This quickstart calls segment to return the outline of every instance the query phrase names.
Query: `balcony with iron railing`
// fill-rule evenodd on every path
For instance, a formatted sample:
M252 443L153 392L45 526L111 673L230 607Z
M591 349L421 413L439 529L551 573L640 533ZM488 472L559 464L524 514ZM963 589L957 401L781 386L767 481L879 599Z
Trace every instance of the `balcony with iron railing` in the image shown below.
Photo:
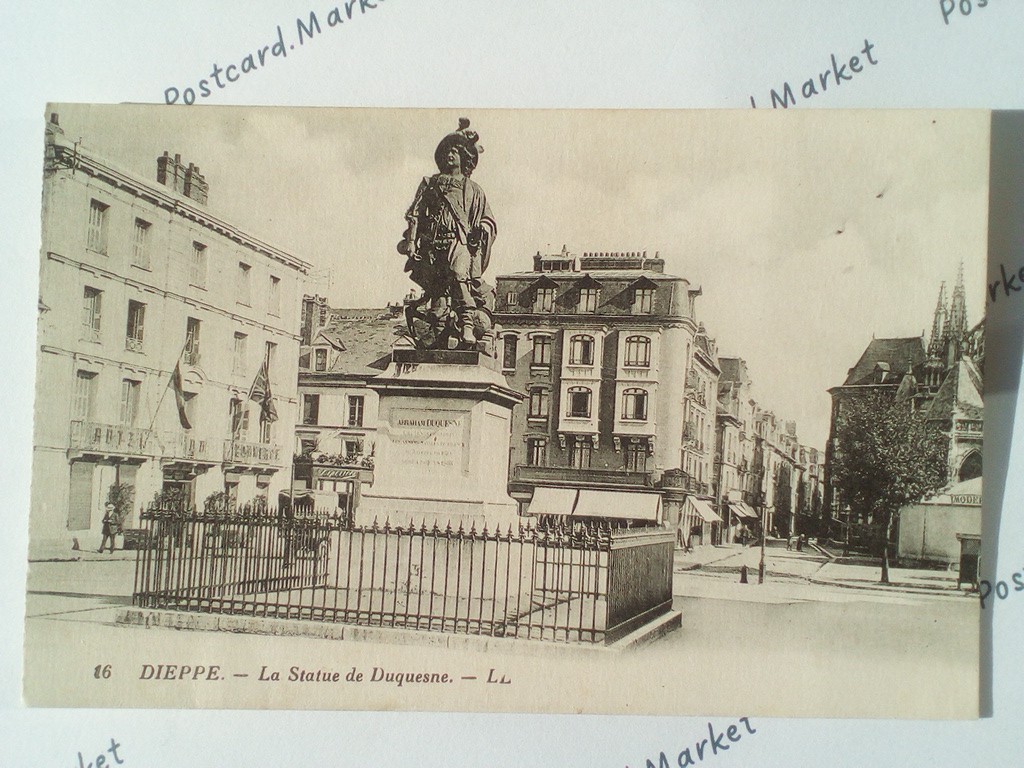
M275 444L267 443L255 443L238 440L225 440L223 444L223 460L228 463L255 466L281 466L281 447Z
M215 462L220 461L222 457L217 455L215 440L209 439L203 436L199 436L190 431L167 432L163 437L163 458L202 462Z
M659 483L659 487L679 489L696 494L702 494L706 495L710 493L711 487L709 483L702 482L691 476L686 471L676 469L670 472L666 472Z
M644 472L608 469L518 465L513 468L511 481L532 485L554 485L563 483L631 487L653 487L653 472Z
M127 455L152 456L159 453L159 446L152 430L125 425L103 423L81 420L75 420L70 423L69 449L78 451Z

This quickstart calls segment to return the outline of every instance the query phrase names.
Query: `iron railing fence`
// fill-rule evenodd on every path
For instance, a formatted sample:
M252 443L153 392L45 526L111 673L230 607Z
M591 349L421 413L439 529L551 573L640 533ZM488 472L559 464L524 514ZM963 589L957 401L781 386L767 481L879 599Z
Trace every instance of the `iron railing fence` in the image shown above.
M570 642L612 642L658 614L668 611L671 605L672 535L660 529L629 529L577 521L480 529L422 524L355 526L350 515L298 509L294 511L250 510L204 513L153 505L141 515L149 539L137 557L134 602L141 607L307 620L465 634Z

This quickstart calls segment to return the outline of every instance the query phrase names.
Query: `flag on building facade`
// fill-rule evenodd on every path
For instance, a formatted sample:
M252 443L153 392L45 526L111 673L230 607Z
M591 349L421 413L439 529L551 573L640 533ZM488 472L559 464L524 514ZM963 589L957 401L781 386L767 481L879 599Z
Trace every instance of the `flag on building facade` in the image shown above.
M262 417L265 422L271 423L276 421L278 417L273 401L269 378L269 360L265 358L254 380L249 393L249 399L260 403L262 411Z
M183 388L183 382L180 367L180 357L172 374L171 381L174 392L179 421L183 429L190 430L192 426L188 417L186 409L185 394Z

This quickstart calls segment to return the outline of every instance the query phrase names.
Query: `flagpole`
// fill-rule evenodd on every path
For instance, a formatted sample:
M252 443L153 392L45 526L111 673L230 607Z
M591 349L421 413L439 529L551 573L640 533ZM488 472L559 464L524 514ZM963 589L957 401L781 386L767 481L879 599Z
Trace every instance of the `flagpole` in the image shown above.
M148 430L151 431L160 411L160 408L168 390L173 382L174 372L172 368L167 385L161 395L153 414ZM186 332L186 339L176 359L175 366L177 366L180 362L185 350L188 345L188 337Z

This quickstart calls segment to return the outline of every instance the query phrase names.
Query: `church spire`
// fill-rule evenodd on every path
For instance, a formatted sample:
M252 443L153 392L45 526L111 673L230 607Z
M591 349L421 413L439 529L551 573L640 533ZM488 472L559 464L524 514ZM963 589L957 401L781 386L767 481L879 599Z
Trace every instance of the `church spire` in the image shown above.
M945 360L947 368L952 366L961 358L963 347L968 335L968 329L964 283L963 263L961 262L959 267L957 281L952 296L948 312L945 333Z
M932 329L928 347L928 353L930 357L940 357L942 354L946 321L946 285L944 280L941 284L934 316Z
M961 262L959 268L957 282L953 292L949 315L949 326L946 332L950 342L959 348L961 342L966 335L968 329L966 311L963 263Z

